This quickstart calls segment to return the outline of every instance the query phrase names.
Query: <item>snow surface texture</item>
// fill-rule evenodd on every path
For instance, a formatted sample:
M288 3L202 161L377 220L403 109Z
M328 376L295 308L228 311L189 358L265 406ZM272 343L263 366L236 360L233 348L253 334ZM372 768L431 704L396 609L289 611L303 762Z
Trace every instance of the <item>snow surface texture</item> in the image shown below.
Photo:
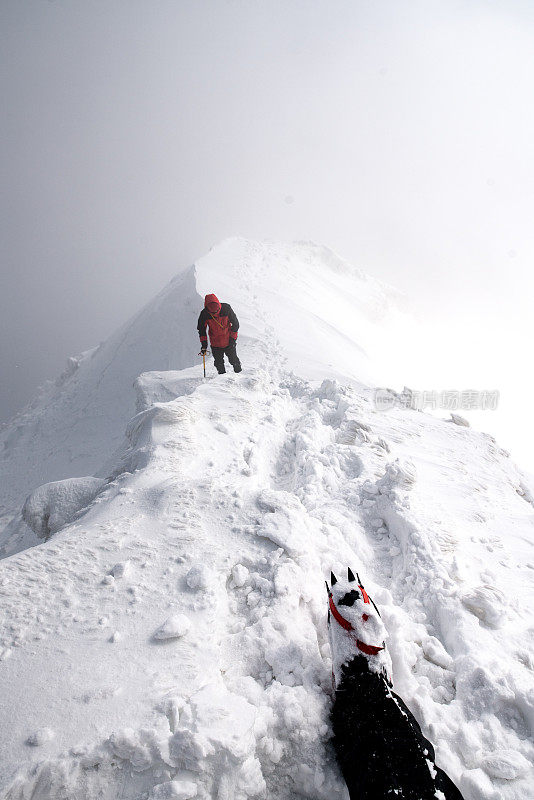
M390 296L346 267L320 248L263 246L238 240L225 243L196 265L196 288L185 299L212 289L235 306L244 327L238 341L245 372L201 379L201 367L140 375L126 402L132 418L112 460L96 415L88 443L70 429L84 385L97 386L97 372L82 380L81 365L58 390L11 429L13 471L34 461L25 424L34 432L36 449L61 431L59 411L52 418L50 408L62 408L67 425L42 477L47 481L72 474L53 475L60 449L101 447L102 464L94 470L110 480L80 516L34 548L12 521L0 572L1 619L0 640L0 796L6 800L217 798L346 800L347 795L330 746L331 664L324 579L352 566L379 607L387 631L393 683L436 748L436 759L471 800L531 800L534 781L534 650L531 616L534 576L532 487L491 437L413 410L376 411L366 390L349 374L340 382L344 359L331 352L333 366L313 355L318 340L304 341L318 322L318 299L328 281L349 293L363 287L352 334L326 302L323 336L351 341L354 373L365 367L356 331L381 303L387 308ZM278 323L270 301L260 303L257 285L284 286L289 317ZM300 334L291 320L311 320L303 335L300 366L292 360L291 349ZM120 385L121 354L104 372L99 384ZM132 322L140 343L144 333L138 317ZM182 312L189 325L198 307ZM225 281L240 279L233 294ZM146 316L151 331L157 330L156 319ZM122 340L135 341L126 325ZM164 292L157 303L168 309Z

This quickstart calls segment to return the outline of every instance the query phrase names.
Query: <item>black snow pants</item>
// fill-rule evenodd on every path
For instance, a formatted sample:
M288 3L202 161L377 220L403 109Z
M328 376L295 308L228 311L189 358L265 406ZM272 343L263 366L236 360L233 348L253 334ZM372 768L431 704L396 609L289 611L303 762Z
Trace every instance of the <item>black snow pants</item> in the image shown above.
M236 343L232 340L227 347L211 347L213 357L215 366L219 374L223 374L226 372L224 360L224 355L226 355L236 374L242 370L241 364L236 351Z

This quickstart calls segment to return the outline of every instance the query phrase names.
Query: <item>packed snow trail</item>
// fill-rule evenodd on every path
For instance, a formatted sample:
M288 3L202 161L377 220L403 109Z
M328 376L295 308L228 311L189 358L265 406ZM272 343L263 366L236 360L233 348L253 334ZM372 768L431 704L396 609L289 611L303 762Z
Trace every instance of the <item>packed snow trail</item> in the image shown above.
M331 666L323 578L349 565L362 572L388 629L395 687L436 747L436 761L457 782L467 800L533 800L534 650L531 621L534 580L534 490L491 437L403 407L378 412L367 384L382 381L388 355L402 368L402 354L393 350L405 322L397 294L319 246L262 244L237 239L224 242L174 281L104 344L74 361L66 374L2 431L0 513L8 524L0 539L0 586L0 796L6 800L153 800L175 798L347 800L330 744ZM195 326L203 295L214 290L234 306L242 323L237 347L246 372L202 378Z
M266 368L202 380L199 367L177 373L147 373L139 379L144 407L129 423L127 441L106 488L80 518L45 543L1 562L3 703L10 730L0 752L4 798L222 798L346 798L346 791L329 746L330 654L327 638L323 577L348 563L362 569L388 629L395 685L436 747L436 760L457 782L468 800L528 800L533 782L533 652L527 596L533 596L532 507L522 495L519 474L491 438L417 412L398 409L380 414L357 389L328 381L312 385L277 367L271 348L257 343L243 351L246 364L260 358ZM184 394L164 403L158 398L173 389Z

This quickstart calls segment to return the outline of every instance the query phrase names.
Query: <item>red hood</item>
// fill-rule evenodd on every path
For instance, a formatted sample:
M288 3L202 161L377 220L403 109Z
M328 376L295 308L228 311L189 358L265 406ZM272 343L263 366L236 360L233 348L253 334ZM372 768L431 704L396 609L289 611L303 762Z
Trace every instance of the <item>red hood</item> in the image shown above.
M219 313L221 308L221 304L215 294L209 294L205 296L205 307L210 313L217 314Z

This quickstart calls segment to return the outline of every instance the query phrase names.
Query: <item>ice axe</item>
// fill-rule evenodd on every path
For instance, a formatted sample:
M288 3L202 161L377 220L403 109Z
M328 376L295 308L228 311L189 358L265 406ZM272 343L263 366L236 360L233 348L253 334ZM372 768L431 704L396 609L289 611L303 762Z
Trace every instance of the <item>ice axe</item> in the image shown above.
M206 367L205 362L206 350L201 350L201 352L197 355L201 355L203 359L203 367L204 379L206 376Z

